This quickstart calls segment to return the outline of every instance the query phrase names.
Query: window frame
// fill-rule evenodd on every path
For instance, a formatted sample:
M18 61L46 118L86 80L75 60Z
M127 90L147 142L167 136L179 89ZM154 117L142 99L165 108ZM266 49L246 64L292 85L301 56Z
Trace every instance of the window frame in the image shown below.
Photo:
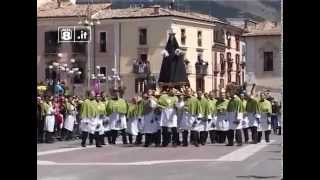
M148 40L147 35L148 37L148 31L146 27L140 27L138 33L139 31L139 45L147 45L148 44ZM142 31L145 30L145 36L142 36ZM146 37L143 39L145 39L143 42L142 37Z
M273 51L267 51L263 52L263 68L264 72L270 72L274 71L274 55ZM269 54L268 56L266 55ZM267 57L268 59L265 58Z
M181 28L180 31L181 35L180 39L181 43L181 45L186 45L186 29L185 28Z
M99 52L102 53L106 53L107 51L107 41L108 37L107 39L108 33L107 31L100 31L99 34ZM105 35L104 42L105 40L104 45L104 52L102 49L102 44L101 40L102 42L101 34L104 33Z

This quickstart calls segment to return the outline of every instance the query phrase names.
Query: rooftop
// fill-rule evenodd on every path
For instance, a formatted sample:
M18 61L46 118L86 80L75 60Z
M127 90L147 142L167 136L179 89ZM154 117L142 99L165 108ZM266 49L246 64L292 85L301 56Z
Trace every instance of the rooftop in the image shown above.
M245 34L242 35L244 36L266 36L277 35L281 35L281 28L279 24L280 23L275 22L265 21L259 23L255 26L249 26L248 29L249 32Z
M86 14L87 4L74 4L70 2L61 2L61 6L59 8L56 1L51 0L44 3L40 5L37 9L37 17L72 17L83 16ZM104 3L102 4L94 4L90 5L90 7L92 11L92 13L95 13L101 10L110 8L112 4L108 3Z
M158 13L155 12L154 7L146 7L142 8L136 8L116 9L100 11L93 16L94 18L101 19L106 19L127 18L133 18L152 17L156 17L171 16L180 17L198 20L209 22L212 22L219 21L219 19L211 16L194 12L181 12L176 10L163 8L160 7Z

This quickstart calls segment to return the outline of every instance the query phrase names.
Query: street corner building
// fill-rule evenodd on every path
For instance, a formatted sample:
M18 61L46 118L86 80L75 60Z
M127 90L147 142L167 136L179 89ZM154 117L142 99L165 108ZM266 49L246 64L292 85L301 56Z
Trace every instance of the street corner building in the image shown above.
M64 80L68 86L73 87L74 94L83 96L85 91L89 87L91 74L98 73L107 76L111 75L113 69L119 73L122 83L126 88L124 99L139 94L150 88L158 87L158 81L163 59L162 53L165 48L171 32L173 32L181 53L181 57L190 87L195 90L209 91L213 90L217 92L232 82L241 85L245 80L245 59L246 54L243 34L247 32L244 28L233 25L227 21L203 14L192 12L181 12L172 7L164 8L157 5L142 7L134 7L123 9L111 9L112 4L105 3L86 5L88 4L76 4L69 2L62 2L59 6L54 0L39 6L37 14L37 38L37 80L45 82L51 79L59 78ZM58 26L78 26L79 20L88 17L100 23L91 25L92 32L91 43L58 43ZM74 66L81 69L82 75L74 77L62 72L50 70L49 66L52 62L67 63L70 67ZM103 80L101 86L106 92L112 84L107 80ZM70 59L74 59L76 61L71 64Z

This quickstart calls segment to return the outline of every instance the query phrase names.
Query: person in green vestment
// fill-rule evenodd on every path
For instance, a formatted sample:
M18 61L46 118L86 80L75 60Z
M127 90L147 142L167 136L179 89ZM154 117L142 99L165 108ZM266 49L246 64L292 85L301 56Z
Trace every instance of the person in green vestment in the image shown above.
M216 132L219 145L225 143L226 139L227 132L229 129L229 122L227 118L227 108L229 101L226 97L226 94L224 89L221 89L219 93L219 97L216 103L217 115Z
M217 100L215 98L214 93L215 92L211 91L208 96L209 109L208 120L207 129L209 133L211 143L214 144L217 142L216 129L217 112L216 105Z
M118 135L118 132L119 130L122 136L122 140L123 144L127 144L127 135L125 130L127 127L126 119L126 115L128 110L128 105L126 101L120 97L120 93L119 90L113 90L113 98L109 100L106 110L110 120L112 139L112 144L116 144L116 139Z
M138 118L137 116L138 122L138 135L136 136L135 145L140 145L142 144L143 132L143 118L142 118L144 102L143 98L142 98L139 96L137 96L137 100L138 112Z
M229 130L227 136L228 142L227 146L233 146L234 144L234 137L235 137L237 145L240 146L242 146L242 135L241 133L242 125L241 123L243 119L243 115L244 109L243 104L241 100L236 94L235 90L234 89L230 91L231 98L228 104L227 109L227 115L229 123Z
M259 125L260 114L260 110L258 104L258 99L256 98L251 94L245 94L245 97L247 101L246 106L246 115L248 119L248 125L251 132L252 144L256 144L258 141L258 134L257 129Z
M132 144L132 140L133 136L137 136L139 132L138 123L139 111L138 102L138 98L136 96L131 99L131 102L128 103L128 108L127 119L128 119L126 132L128 133L129 140L129 144Z
M104 136L105 137L107 137L108 144L111 144L111 134L110 121L109 117L105 114L105 117L103 122ZM102 96L102 100L101 100L105 105L105 109L106 107L107 106L109 97L108 96L103 94ZM103 139L104 141L104 138Z
M102 98L100 94L98 94L96 95L97 107L98 121L98 125L96 130L98 138L100 142L98 142L102 145L106 145L104 138L105 138L105 133L104 126L103 124L106 118L106 104L103 100L102 102Z
M192 93L191 89L186 89L185 92L184 104L184 108L182 114L181 120L179 126L179 127L182 131L182 146L186 147L187 145L188 147L188 135L193 123L196 119L197 117L196 112L197 114L197 98L193 96L192 97ZM194 140L193 135L194 137L193 133L190 137L191 140Z
M81 109L80 114L81 120L82 140L81 145L82 147L86 147L86 140L90 132L93 141L93 138L95 138L96 143L96 147L102 147L99 142L101 142L98 140L98 136L94 136L95 130L97 126L98 125L96 120L97 118L97 109L95 97L95 93L92 91L88 91L87 93L87 97L81 105ZM90 144L94 142L90 142L89 142Z
M243 105L244 109L244 115L243 119L241 123L242 123L242 128L244 136L245 142L243 143L248 144L249 140L249 136L248 132L249 128L248 116L247 118L246 107L247 101L245 97L246 92L244 91L243 90L240 94L240 99Z
M207 133L207 131L205 131L205 127L207 122L207 101L203 95L202 91L198 91L197 93L196 108L196 119L193 121L191 129L191 134L192 138L191 143L197 147L199 146L199 142L200 143L203 145L204 145L205 133Z
M156 147L160 147L161 141L161 128L160 124L161 114L161 109L158 105L154 110L154 119L156 124L157 130L158 131L153 134L153 142L154 142ZM153 97L158 104L158 101L160 97L160 92L157 90L152 92Z
M260 101L259 99L258 104L260 111L260 116L261 114L260 123L261 131L259 132L258 133L258 141L259 143L261 141L262 133L263 130L265 134L265 140L267 143L270 142L271 126L271 120L272 106L271 102L266 99L266 97L265 93L261 93L260 96Z
M164 94L160 97L158 101L158 105L162 108L162 112L160 122L161 127L162 125L162 133L163 141L162 146L164 147L168 146L168 145L170 141L170 137L169 128L171 129L172 137L172 146L175 147L177 146L177 115L174 106L178 99L174 94L175 93L173 88L171 88L169 94L170 95Z

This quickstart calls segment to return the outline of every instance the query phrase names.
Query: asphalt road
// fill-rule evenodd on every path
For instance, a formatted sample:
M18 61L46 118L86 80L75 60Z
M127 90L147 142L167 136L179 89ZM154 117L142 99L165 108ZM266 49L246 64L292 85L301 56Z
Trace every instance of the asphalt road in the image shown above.
M113 146L107 145L102 148L95 148L94 146L83 148L79 146L79 141L65 142L59 142L52 144L38 144L38 180L152 180L186 180L193 179L204 180L208 179L223 180L244 179L242 180L259 179L277 180L281 179L282 159L281 150L282 136L272 135L271 138L272 142L268 144L264 142L256 145L249 145L229 147L223 145L211 144L197 148L193 146L172 148L174 147L159 148L151 147L147 148L141 147L118 145Z

